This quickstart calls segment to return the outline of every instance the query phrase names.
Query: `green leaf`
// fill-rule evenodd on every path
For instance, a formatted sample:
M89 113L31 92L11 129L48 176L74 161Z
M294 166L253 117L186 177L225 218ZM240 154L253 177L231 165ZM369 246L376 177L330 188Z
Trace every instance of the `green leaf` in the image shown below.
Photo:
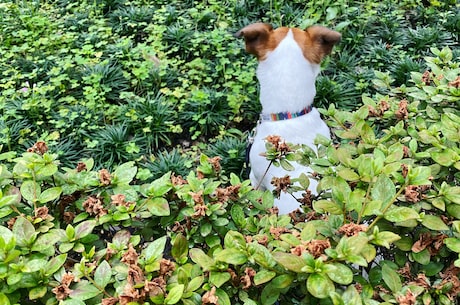
M110 281L111 279L112 274L112 270L110 264L105 260L103 260L98 266L95 271L94 274L94 280L98 285L101 288L105 288Z
M444 196L450 201L456 204L460 204L460 187L456 186L453 187L451 186L446 185L443 192ZM444 184L443 185L444 187Z
M183 260L187 256L188 252L188 242L186 238L181 234L180 233L174 238L174 243L171 250L171 254L175 260L179 262Z
M168 172L158 179L154 180L150 185L148 188L148 195L154 197L162 197L166 194L172 189L172 185L170 177L172 173Z
M316 228L314 222L310 221L308 222L307 222L301 232L301 236L300 236L302 241L306 242L310 241L316 237Z
M233 220L238 227L243 227L246 223L245 215L243 209L240 205L232 205L230 214Z
M179 284L175 286L170 290L169 290L167 295L164 301L164 304L175 304L179 302L182 297L184 290L185 286L183 284Z
M261 296L261 303L264 305L271 305L277 302L279 298L280 292L279 290L274 288L271 284L267 284L262 291Z
M192 248L189 252L190 257L192 260L194 262L202 267L203 271L209 271L212 266L214 266L215 263L213 259L204 253L204 251L200 249L196 248Z
M263 269L258 272L255 275L253 280L255 285L260 285L264 283L268 282L276 276L276 272Z
M217 288L215 294L217 296L218 300L218 304L221 305L232 305L230 301L230 299L228 295L223 289Z
M117 167L113 173L113 178L112 183L118 185L126 185L130 183L134 178L136 175L137 171L137 167L135 166L133 161L132 161L122 164Z
M291 271L297 272L301 272L301 270L306 264L306 262L300 257L296 255L290 253L280 252L274 252L273 255L274 259L281 265L285 268Z
M409 183L411 185L417 186L422 185L431 185L430 176L431 178L431 171L430 167L419 166L421 167L411 168L408 173Z
M14 223L12 231L14 235L16 240L16 244L21 247L26 247L30 245L34 240L37 234L34 227L31 222L24 217L18 217Z
M444 223L440 217L432 215L424 215L422 219L422 225L430 229L430 230L441 231L445 231L449 230L449 227Z
M56 272L63 266L66 261L67 257L67 254L61 254L57 256L52 258L44 267L45 274L48 276L50 276L54 274Z
M160 197L156 197L154 198L146 200L146 204L147 208L152 215L157 216L169 216L170 214L170 207L168 201L164 198Z
M20 191L23 198L30 202L34 202L37 199L41 192L41 188L40 188L39 184L31 180L27 180L22 183L22 184L20 188Z
M385 283L391 291L395 293L400 292L402 285L401 280L397 272L390 267L386 264L385 263L382 267L382 277Z
M359 305L363 305L361 297L354 285L349 285L348 287L343 294L342 297L344 304L349 305L347 304Z
M204 280L204 276L197 276L193 278L192 278L188 284L187 285L186 291L189 292L198 290L203 284Z
M247 262L248 258L246 254L240 250L232 248L228 248L221 251L216 254L215 254L214 258L218 261L224 262L230 264L237 265L241 265Z
M329 293L335 291L335 287L332 281L326 275L317 273L313 273L308 277L307 282L307 288L310 293L315 297L321 299L327 298L329 295Z
M371 192L371 196L373 200L381 201L383 206L384 207L388 205L394 198L396 194L396 190L395 186L391 180L387 175L382 174L378 176L377 180L373 186Z
M271 283L273 286L274 287L278 289L282 289L286 288L290 286L294 279L294 276L293 276L289 274L282 274L284 275L280 275L273 279Z
M351 269L347 266L339 263L331 263L325 265L328 266L326 273L329 278L333 281L339 284L345 285L349 285L352 281L353 279L353 273Z
M343 210L341 206L335 202L330 200L317 200L319 201L314 201L313 206L314 210L319 213L330 213L334 215L339 215L343 214Z
M97 224L98 223L94 220L88 220L78 224L75 228L75 234L74 238L77 240L82 238L90 234L96 226Z
M100 294L102 294L100 290L93 285L93 284L86 280L80 280L71 290L69 296L73 299L81 300L82 301L90 299Z
M20 202L20 196L16 194L12 195L4 196L2 197L0 193L0 208L7 207L7 206L16 204ZM0 216L0 218L4 218L2 217Z
M406 207L397 207L389 210L384 214L384 218L389 221L392 222L401 222L406 221L412 219L419 219L420 217L418 213L414 209Z
M444 242L449 249L455 252L460 253L460 238L453 237L449 237L449 238L444 239Z
M47 177L51 176L57 172L58 168L56 165L51 163L52 164L47 164L39 169L36 173L37 177L43 178L41 177Z
M356 172L351 169L347 168L341 168L343 169L339 170L337 174L341 177L347 181L355 181L359 180L359 176Z
M295 170L295 168L290 162L285 159L281 159L280 162L281 167L285 170L287 171L291 171Z
M230 273L226 272L223 272L211 271L209 277L209 283L217 287L218 288L231 279L231 277Z
M56 199L60 196L62 192L62 188L60 187L53 187L45 190L39 195L38 200L41 204L46 203L52 201Z
M419 252L412 252L412 256L415 261L422 265L426 265L430 262L431 256L428 250L429 249L425 249Z
M275 266L276 262L273 257L270 251L265 247L261 245L256 242L254 242L248 245L248 253L250 253L250 257L263 267L267 268L271 268Z
M0 293L0 304L7 305L11 305L11 304L8 297L3 293Z
M204 222L206 223L202 223L200 227L200 232L201 236L205 237L209 235L212 231L212 224L208 222Z
M384 232L379 232L376 234L374 234L374 237L372 241L371 241L373 244L383 246L389 249L391 244L397 241L401 238L400 236L392 232L388 231L382 231Z
M228 231L224 238L224 246L227 248L231 248L241 250L245 250L246 248L246 241L244 236L240 233L236 231Z
M44 297L47 292L47 287L45 286L38 286L40 287L31 288L33 289L29 290L29 298L30 300L34 300ZM3 304L2 302L1 304Z
M168 237L164 236L160 238L159 238L152 242L142 251L142 255L144 256L147 263L152 263L159 260L163 257L164 250L166 245L167 238Z
M432 159L437 163L443 166L448 167L452 166L452 164L453 164L460 159L459 155L454 150L450 149L446 149L441 152L432 152L431 155Z

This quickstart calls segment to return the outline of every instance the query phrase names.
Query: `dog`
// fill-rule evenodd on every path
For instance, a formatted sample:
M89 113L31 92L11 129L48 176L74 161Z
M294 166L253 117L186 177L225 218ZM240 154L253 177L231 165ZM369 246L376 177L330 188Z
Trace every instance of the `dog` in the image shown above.
M265 23L254 23L243 28L234 35L238 37L243 37L245 41L245 48L247 52L256 56L258 60L257 75L260 86L260 100L262 107L262 111L249 155L249 160L251 168L250 179L253 186L274 191L274 187L271 183L273 177L283 177L287 175L294 177L299 177L301 173L308 173L312 170L295 162L295 171L285 171L282 167L269 166L269 162L262 154L266 152L265 139L269 136L278 135L287 143L300 144L306 144L315 149L314 140L318 133L330 139L330 131L317 109L312 106L313 100L316 94L315 81L320 71L320 64L324 57L331 53L333 46L341 40L341 34L325 27L316 25L303 30L296 28L282 27L275 29L270 25ZM299 208L300 204L296 198L300 193L293 195L282 192L275 202L280 214L287 214ZM317 180L310 179L310 190L316 194Z

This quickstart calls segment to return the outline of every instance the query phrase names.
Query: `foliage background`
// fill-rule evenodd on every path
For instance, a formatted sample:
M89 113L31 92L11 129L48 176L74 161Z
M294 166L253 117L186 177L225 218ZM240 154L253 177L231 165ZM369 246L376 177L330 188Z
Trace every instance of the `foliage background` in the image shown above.
M124 1L120 0L58 1L5 1L0 4L0 225L0 303L5 304L116 304L140 303L163 304L327 304L455 304L460 283L458 279L459 227L459 126L458 99L460 8L456 1L271 1ZM259 20L277 25L306 27L318 23L340 31L344 39L327 60L317 81L317 101L335 136L334 143L319 140L319 156L301 149L292 152L289 159L309 163L318 174L322 191L318 197L304 202L306 214L293 217L271 215L272 194L252 190L245 178L244 158L247 132L254 126L259 110L254 58L244 53L242 42L232 36L239 28ZM288 190L306 186L308 180L301 177ZM167 172L183 175L185 181ZM305 224L304 217L314 217Z

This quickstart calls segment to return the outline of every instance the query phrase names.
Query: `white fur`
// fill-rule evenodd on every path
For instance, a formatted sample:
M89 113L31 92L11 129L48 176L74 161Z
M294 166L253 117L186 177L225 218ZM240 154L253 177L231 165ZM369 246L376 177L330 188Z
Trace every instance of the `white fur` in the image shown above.
M315 80L320 70L320 66L309 62L303 55L301 49L293 37L292 31L291 29L276 49L269 53L265 60L259 62L257 74L260 84L260 99L263 114L283 112L297 112L312 104L316 93L315 86ZM277 121L265 121L258 125L250 155L251 171L250 178L254 187L260 185L262 189L274 190L271 184L272 177L282 177L288 175L294 178L299 177L301 173L312 173L311 169L295 163L295 171L286 171L279 167L271 166L268 173L263 177L269 163L261 154L266 151L264 138L271 135L280 135L287 143L306 144L315 149L313 142L318 133L330 138L329 128L322 120L318 111L314 107L311 112L305 115L292 119ZM279 199L274 200L281 214L286 214L298 208L300 204L290 194L282 193ZM309 189L315 194L317 183L312 180ZM300 193L295 195L300 198Z

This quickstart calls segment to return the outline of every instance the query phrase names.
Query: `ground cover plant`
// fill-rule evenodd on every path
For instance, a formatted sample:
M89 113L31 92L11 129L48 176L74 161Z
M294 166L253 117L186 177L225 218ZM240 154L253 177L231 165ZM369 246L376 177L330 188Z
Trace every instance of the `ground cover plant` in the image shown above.
M1 79L0 108L0 304L16 304L344 304L457 304L460 291L460 188L458 184L460 164L459 5L454 1L437 2L393 1L372 2L236 1L175 1L42 1L4 2L0 4ZM334 141L317 138L318 153L291 144L288 155L280 155L275 148L277 143L267 143L268 156L275 166L289 167L292 161L308 163L320 183L318 197L306 191L302 201L304 213L278 217L272 207L274 194L253 189L245 179L244 158L245 138L258 114L255 62L244 54L241 43L231 35L242 26L261 20L277 25L306 26L317 22L342 31L343 42L325 65L318 83L317 103L331 129ZM307 175L282 179L276 192L308 188Z

